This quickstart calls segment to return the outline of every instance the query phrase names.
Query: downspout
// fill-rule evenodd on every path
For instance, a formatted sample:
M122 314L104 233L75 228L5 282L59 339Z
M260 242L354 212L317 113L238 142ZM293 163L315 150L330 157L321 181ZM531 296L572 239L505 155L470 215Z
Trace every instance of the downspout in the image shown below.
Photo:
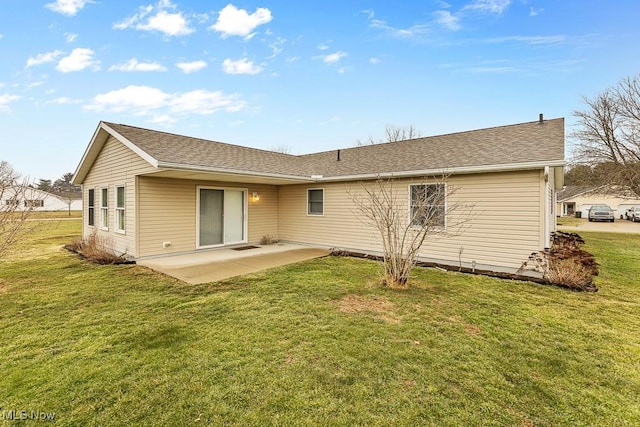
M551 215L551 207L550 205L551 195L549 187L549 178L550 170L549 166L545 166L544 171L544 248L549 249L551 245L551 231L550 227Z

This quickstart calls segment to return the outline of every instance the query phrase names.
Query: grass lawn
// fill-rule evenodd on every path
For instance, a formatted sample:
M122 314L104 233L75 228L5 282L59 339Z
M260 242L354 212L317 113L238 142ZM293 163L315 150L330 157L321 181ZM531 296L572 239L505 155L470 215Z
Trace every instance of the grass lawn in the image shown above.
M584 219L572 217L557 217L557 225L561 227L564 226L578 226L582 223L583 223Z
M602 267L598 293L578 293L552 287L417 268L409 291L390 291L378 287L379 265L372 261L343 258L324 258L208 285L188 285L137 266L91 266L58 247L80 232L78 221L62 221L42 230L0 263L0 403L1 411L55 412L55 425L356 425L640 426L640 235L582 233Z
M79 219L82 218L82 210L72 210L70 211L66 210L61 211L34 211L30 213L30 219L56 219L75 218Z

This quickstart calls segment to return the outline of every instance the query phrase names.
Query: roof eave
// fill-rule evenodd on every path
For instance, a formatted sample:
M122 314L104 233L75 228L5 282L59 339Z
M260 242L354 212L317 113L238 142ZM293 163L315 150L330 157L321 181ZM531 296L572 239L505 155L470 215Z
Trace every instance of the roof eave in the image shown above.
M374 179L381 178L399 178L421 176L453 175L462 174L468 174L515 171L526 170L542 169L546 166L553 167L557 167L564 166L565 161L561 159L555 160L532 162L507 164L499 165L483 165L448 168L439 168L393 172L388 172L335 176L331 176L315 179L315 181L322 181L326 182L339 181L353 181Z
M211 167L196 165L183 164L170 162L158 162L157 168L160 170L180 170L193 172L216 173L230 175L236 175L239 177L245 176L252 177L261 177L285 180L290 181L296 181L301 183L310 182L315 182L313 178L297 175L281 174L235 169Z

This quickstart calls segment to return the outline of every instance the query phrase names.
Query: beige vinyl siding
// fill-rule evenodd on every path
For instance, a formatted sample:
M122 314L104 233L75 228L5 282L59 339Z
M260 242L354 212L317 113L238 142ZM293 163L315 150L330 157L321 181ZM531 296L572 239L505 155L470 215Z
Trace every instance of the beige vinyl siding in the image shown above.
M103 237L115 253L136 256L136 241L135 178L136 174L152 172L154 168L132 151L110 135L83 182L83 200L88 200L88 189L95 189L95 227L88 226L88 203L83 203L83 234L84 238L93 233ZM116 187L125 185L125 233L116 233L115 213L116 201ZM109 227L108 231L100 230L100 218L101 188L108 188L108 217Z
M464 264L474 261L478 264L514 269L518 268L530 253L543 248L542 229L542 212L540 192L544 192L544 183L540 181L541 171L529 171L451 176L447 181L449 195L446 202L449 207L454 203L473 204L473 208L462 209L458 212L471 212L470 219L464 224L462 234L432 240L422 249L421 256L427 259L439 260L457 264L461 248L461 257ZM306 190L318 185L304 185L288 186L280 188L280 238L289 241L364 251L381 251L376 229L359 221L360 215L354 207L350 194L358 193L358 184L324 183L325 197L324 216L306 216ZM408 210L409 184L421 182L417 180L404 179L395 182L399 202ZM447 219L448 232L453 232L452 224L456 222L456 215L452 214Z
M263 235L278 236L277 214L278 210L278 188L274 186L223 182L187 180L167 178L156 178L149 176L140 176L138 180L139 238L139 257L194 251L197 245L196 204L198 186L218 188L235 188L247 190L248 243L258 243ZM257 192L261 198L257 201L252 201L252 192ZM163 248L163 241L172 243L168 248Z

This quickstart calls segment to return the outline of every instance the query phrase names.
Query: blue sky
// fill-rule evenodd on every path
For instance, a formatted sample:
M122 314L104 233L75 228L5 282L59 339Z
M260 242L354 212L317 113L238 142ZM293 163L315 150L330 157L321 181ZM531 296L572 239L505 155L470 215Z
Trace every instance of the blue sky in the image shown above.
M557 0L373 1L364 0L284 1L214 1L0 0L0 160L9 161L18 171L33 178L55 179L74 170L100 119L265 149L286 145L294 155L352 146L359 140L383 138L385 125L414 126L426 136L536 120L540 112L548 118L566 117L568 132L573 124L572 111L582 108L581 96L592 96L621 79L640 73L640 3L636 1Z

